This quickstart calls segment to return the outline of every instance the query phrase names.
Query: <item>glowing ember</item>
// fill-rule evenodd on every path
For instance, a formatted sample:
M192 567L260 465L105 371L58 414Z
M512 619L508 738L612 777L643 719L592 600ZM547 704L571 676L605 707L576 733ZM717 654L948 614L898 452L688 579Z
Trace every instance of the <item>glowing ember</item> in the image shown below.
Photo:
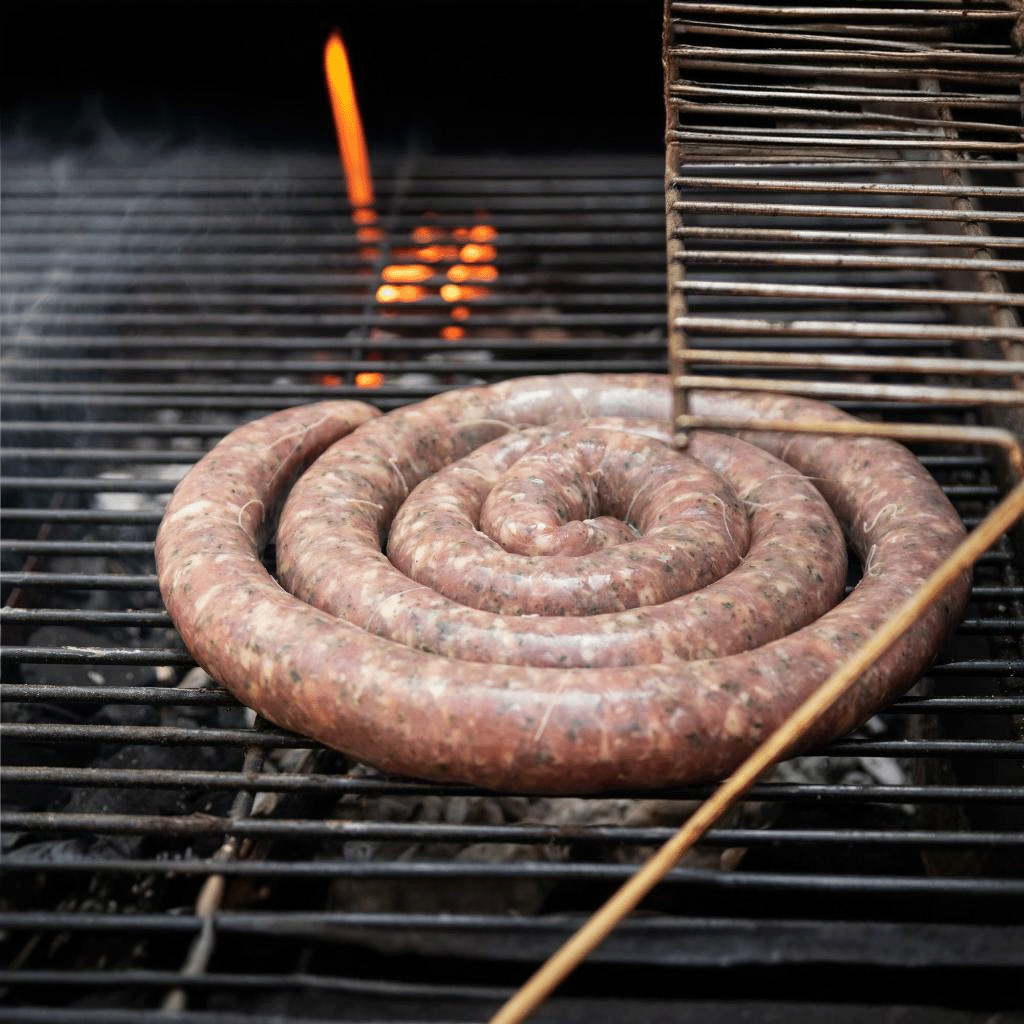
M420 243L425 243L434 242L443 239L446 233L442 228L422 225L414 228L411 233L413 241Z
M492 281L498 278L498 269L491 265L469 266L461 264L456 264L449 269L447 275L449 279L454 282L477 281Z
M460 320L466 320L470 315L470 311L468 307L460 305L458 306L454 306L451 310L451 315L453 319Z
M379 372L360 372L355 375L355 383L358 388L371 389L380 387L383 383L384 379L384 375Z
M489 289L477 286L466 285L446 284L441 287L440 294L445 301L450 302L466 301L485 297L490 294Z
M462 247L459 253L459 257L463 263L488 263L492 262L496 259L497 253L494 246L483 244L471 243Z
M453 341L459 340L465 336L465 331L462 327L454 325L443 327L441 331L441 336L444 340Z
M459 258L459 251L457 247L453 246L431 245L426 247L416 250L419 258L427 262L436 262L448 260L454 261Z
M404 303L418 301L428 295L428 290L422 286L409 284L384 284L377 289L376 296L378 302L385 303L400 302Z
M374 194L365 140L346 50L338 32L334 30L325 45L324 63L341 159L345 173L350 204L357 210L374 206Z
M433 276L434 271L428 266L420 264L407 264L403 265L392 265L385 267L381 273L382 279L387 282L398 283L421 282Z

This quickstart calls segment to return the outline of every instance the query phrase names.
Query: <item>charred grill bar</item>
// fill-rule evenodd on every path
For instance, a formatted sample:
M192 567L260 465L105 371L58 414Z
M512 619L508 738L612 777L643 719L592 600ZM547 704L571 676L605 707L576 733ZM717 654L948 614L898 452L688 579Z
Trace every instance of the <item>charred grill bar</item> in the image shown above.
M567 801L501 797L383 777L256 720L193 669L158 601L150 548L165 497L183 471L232 426L272 409L331 396L370 398L386 410L449 387L531 373L665 370L664 191L657 157L445 159L412 152L377 169L381 238L358 238L332 158L216 153L116 167L9 161L4 174L4 870L0 1020L480 1020L680 821L706 788ZM837 404L871 420L942 437L915 447L970 526L998 500L1012 471L1012 441L991 445L1020 388L1020 116L1007 6L917 3L905 12L736 4L674 3L670 203L674 372L685 389L716 383L826 387ZM859 733L777 769L611 940L538 1019L686 1019L738 1012L853 1018L867 1002L960 1021L1006 1009L1017 997L1023 899L1024 561L1012 536L979 561L968 619L922 684ZM444 298L452 267L475 263L411 249L462 245L473 226L491 227L495 277L465 303ZM388 267L423 263L430 271L409 301L380 301Z

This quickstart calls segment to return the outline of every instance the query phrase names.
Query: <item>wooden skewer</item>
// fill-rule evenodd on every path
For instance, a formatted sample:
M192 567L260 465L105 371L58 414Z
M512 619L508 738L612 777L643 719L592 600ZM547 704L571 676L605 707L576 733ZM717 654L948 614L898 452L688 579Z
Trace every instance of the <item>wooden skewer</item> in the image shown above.
M492 1017L490 1024L521 1024L566 976L587 957L714 823L777 760L803 737L820 716L854 684L927 609L955 578L965 571L1024 514L1024 482L1017 484L911 597L853 656L838 668L785 722L750 755L694 813L672 838L584 924Z

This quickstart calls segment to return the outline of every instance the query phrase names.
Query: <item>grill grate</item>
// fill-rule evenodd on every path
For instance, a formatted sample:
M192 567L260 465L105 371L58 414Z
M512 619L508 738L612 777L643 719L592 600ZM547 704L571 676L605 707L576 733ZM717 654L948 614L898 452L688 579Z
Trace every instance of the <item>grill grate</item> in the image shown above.
M253 718L194 671L158 602L150 548L164 499L180 473L232 426L272 408L335 395L369 396L385 410L449 387L536 372L665 370L663 186L658 163L639 158L500 161L415 158L385 170L377 187L385 237L361 240L348 218L332 160L235 157L211 153L199 160L113 168L21 162L5 173L5 506L4 510L5 894L1 915L6 1020L235 1019L478 1020L683 818L708 787L569 801L500 797L380 776ZM724 971L766 1006L833 1004L831 1020L867 1001L1002 1007L1012 1002L1022 934L1024 585L1019 552L1008 537L979 563L969 618L927 679L864 730L783 767L755 791L596 956L549 1013L603 1019L678 1013L681 978L695 1013L720 992ZM992 323L972 320L978 273L1018 274L1016 224L997 215L965 246L963 231L979 213L926 207L952 194L917 178L966 158L942 156L926 125L887 124L912 135L911 159L890 160L893 140L872 134L842 166L821 150L855 136L795 126L788 112L715 110L750 97L712 95L713 83L754 76L758 103L793 105L801 88L762 65L746 5L673 4L679 18L700 20L687 63L678 220L686 263L686 368L703 382L722 373L723 351L841 354L850 363L801 367L801 380L855 380L873 390L842 395L837 404L873 419L962 431L921 455L970 525L989 509L1003 489L1003 460L985 441L977 391L1006 392L1016 384L1004 365L973 364L967 394L930 395L927 408L874 390L913 358L961 358L975 342L1020 344L1021 330L1001 298ZM497 277L458 321L441 293L452 259L431 263L423 299L386 305L375 300L387 266L409 263L417 227L448 234L483 224L493 227ZM935 70L945 87L971 91L953 107L976 126L988 162L969 195L987 211L1010 213L1014 185L1007 70L980 85L966 49ZM855 88L900 110L916 110L921 63L885 52L885 78ZM848 171L863 217L819 199ZM792 21L832 17L822 9L757 8L793 35ZM975 4L986 39L1005 35L1005 9ZM920 32L946 32L946 7L921 3ZM780 41L803 70L812 59L798 40ZM949 365L929 364L928 387L947 386ZM765 378L764 366L726 363L738 377ZM872 290L849 319L847 287ZM373 391L357 386L357 372L385 374ZM813 49L834 29L802 26ZM817 79L805 103L819 108L828 93Z

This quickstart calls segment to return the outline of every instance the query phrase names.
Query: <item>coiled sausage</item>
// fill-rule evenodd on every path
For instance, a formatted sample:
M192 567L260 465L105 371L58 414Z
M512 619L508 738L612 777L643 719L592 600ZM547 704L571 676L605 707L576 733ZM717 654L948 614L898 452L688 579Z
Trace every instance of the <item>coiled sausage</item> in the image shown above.
M583 375L522 379L446 393L378 418L359 403L325 403L275 414L231 433L182 480L168 507L156 543L163 598L190 651L212 675L267 718L391 772L502 789L567 793L680 783L714 777L730 770L911 594L963 536L963 526L935 482L906 448L876 439L750 432L742 439L695 431L684 454L668 448L669 390L663 376ZM966 574L817 725L807 743L817 745L864 721L923 672L963 609L970 583ZM693 411L746 418L850 419L830 405L782 396L696 391ZM282 512L278 540L279 586L258 558L278 505L299 473ZM843 531L866 567L862 582L832 610L846 577Z

